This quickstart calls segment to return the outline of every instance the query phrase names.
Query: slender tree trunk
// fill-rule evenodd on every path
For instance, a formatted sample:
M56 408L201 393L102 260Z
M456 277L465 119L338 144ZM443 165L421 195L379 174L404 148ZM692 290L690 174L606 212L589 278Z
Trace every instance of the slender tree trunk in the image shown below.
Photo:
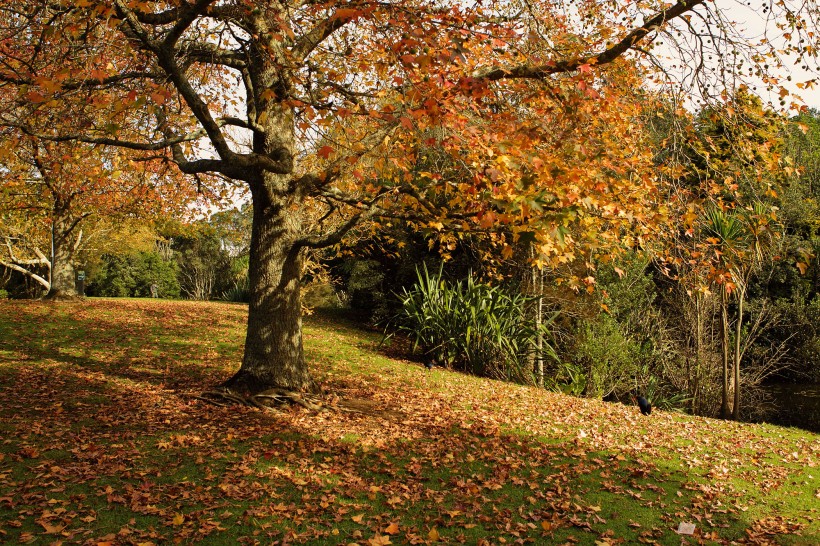
M724 419L728 419L730 415L729 402L729 333L728 308L728 296L725 288L721 288L721 334L722 356L722 397L720 417Z
M535 315L536 315L535 325L537 329L536 354L535 368L536 382L538 387L543 388L544 384L544 365L543 348L544 344L542 328L543 320L543 272L533 266L533 283L537 296Z
M745 294L745 286L739 289L738 296L738 315L736 320L735 343L733 359L733 370L734 396L732 412L732 418L735 420L740 420L740 372L741 350L741 330L743 317Z
M694 384L692 391L692 413L696 415L696 411L699 406L699 401L702 365L703 361L703 352L704 296L702 293L698 292L695 296L696 327L695 356Z

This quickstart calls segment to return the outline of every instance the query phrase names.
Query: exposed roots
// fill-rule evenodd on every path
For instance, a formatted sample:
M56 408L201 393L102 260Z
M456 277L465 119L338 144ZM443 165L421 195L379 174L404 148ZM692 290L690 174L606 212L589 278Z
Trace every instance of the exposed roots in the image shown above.
M267 411L276 411L276 407L292 404L297 404L311 411L317 412L329 409L319 397L284 389L274 388L254 394L241 394L226 388L224 389L206 391L194 398L222 407L234 405L243 405L250 406Z
M221 407L228 407L234 405L241 405L254 407L264 411L276 413L279 407L295 404L313 412L332 411L380 417L400 421L406 417L402 412L388 409L379 408L375 402L368 400L353 399L349 400L342 400L337 396L331 394L323 398L319 396L277 388L270 389L254 394L241 394L226 387L204 392L194 398Z

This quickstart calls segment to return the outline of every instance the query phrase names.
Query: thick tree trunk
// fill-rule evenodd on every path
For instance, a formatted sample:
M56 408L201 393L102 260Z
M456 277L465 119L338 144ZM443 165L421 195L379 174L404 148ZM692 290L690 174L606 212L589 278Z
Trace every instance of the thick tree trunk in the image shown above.
M240 370L223 385L244 394L254 394L274 387L297 391L312 391L314 386L303 355L300 286L303 262L302 251L292 246L299 227L298 216L283 203L267 203L267 197L253 192L253 204L254 208L249 271L250 299L248 324L243 361Z
M291 184L293 176L265 172L248 178L252 198L253 214L249 261L249 281L250 299L247 332L241 369L223 385L242 395L250 395L274 388L296 391L313 391L315 387L303 355L300 286L303 267L303 249L295 244L301 234L301 213L304 195ZM247 97L249 110L264 121L265 131L253 133L253 151L270 157L289 149L292 158L296 154L294 115L291 107L280 103L288 95L288 76L281 67L287 65L285 51L256 44L251 50L250 89L254 95ZM272 11L260 13L255 21L256 29L278 29L277 14Z
M79 296L76 287L74 260L76 251L83 233L80 229L76 242L71 240L72 234L78 222L58 211L55 214L54 220L53 255L52 262L50 290L45 298L52 299L72 299Z
M79 295L76 289L75 276L75 269L71 259L71 254L67 252L63 248L55 247L54 260L52 266L52 273L51 286L47 298L51 299L66 298L75 298Z

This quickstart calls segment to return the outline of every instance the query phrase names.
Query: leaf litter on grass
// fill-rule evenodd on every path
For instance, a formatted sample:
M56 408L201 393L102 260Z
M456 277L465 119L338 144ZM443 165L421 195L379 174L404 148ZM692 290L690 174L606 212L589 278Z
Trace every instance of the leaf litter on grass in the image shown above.
M229 376L239 366L245 311L243 306L178 302L90 300L80 306L11 301L2 305L4 357L0 362L0 414L4 420L0 448L0 541L15 543L113 544L208 543L285 544L578 543L582 544L691 543L810 544L818 531L817 494L818 436L806 433L656 412L649 419L634 408L574 398L438 370L432 373L413 363L383 357L376 352L379 337L338 326L319 315L306 320L306 352L330 405L353 411L308 412L298 407L267 414L248 408L219 408L196 401L195 395ZM692 534L679 533L681 523L693 525Z

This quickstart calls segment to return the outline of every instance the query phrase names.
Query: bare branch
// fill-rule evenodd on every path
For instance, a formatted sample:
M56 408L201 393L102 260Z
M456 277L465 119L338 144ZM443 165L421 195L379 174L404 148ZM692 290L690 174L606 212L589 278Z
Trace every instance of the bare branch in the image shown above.
M477 72L473 75L475 79L490 81L521 78L536 79L542 79L554 74L570 72L577 70L583 65L601 65L610 63L621 56L630 49L635 49L639 42L651 33L656 31L669 21L676 18L706 2L706 0L680 0L668 9L662 11L645 21L643 25L634 29L618 42L599 53L573 59L553 61L537 66L524 64L513 67L500 67L485 69Z

